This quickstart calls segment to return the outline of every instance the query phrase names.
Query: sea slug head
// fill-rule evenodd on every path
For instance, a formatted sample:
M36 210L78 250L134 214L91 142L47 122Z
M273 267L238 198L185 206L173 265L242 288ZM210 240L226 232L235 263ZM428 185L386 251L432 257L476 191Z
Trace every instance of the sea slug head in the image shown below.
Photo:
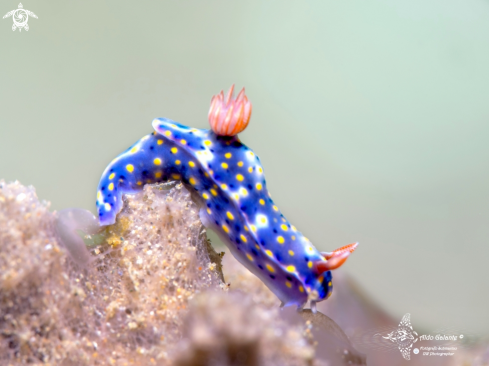
M357 248L359 243L353 243L335 250L332 252L323 252L321 253L325 260L323 261L318 261L314 263L313 270L317 276L316 287L313 296L317 297L315 301L321 301L326 299L332 294L332 276L331 271L338 268L343 265L352 252Z
M245 93L245 88L242 89L236 98L234 98L234 84L233 84L225 97L222 90L218 95L213 96L210 107L208 117L211 128L216 135L227 136L234 136L243 131L247 126L251 116L252 106Z

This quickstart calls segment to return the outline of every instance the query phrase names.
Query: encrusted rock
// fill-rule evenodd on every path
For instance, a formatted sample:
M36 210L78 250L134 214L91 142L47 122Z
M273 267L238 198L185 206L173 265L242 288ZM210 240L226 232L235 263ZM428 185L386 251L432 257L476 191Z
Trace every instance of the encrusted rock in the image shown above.
M90 212L80 209L69 209L54 213L49 212L49 204L38 200L34 188L0 181L0 365L44 364L68 366L101 365L175 365L183 366L232 365L317 365L364 364L364 358L357 355L344 334L332 320L323 315L306 315L306 322L291 308L280 310L278 300L263 283L230 256L215 252L209 242L199 217L199 199L191 194L180 182L146 186L140 193L124 196L124 206L114 225L99 230L98 221ZM348 356L337 356L338 350L351 352ZM325 344L317 345L322 336Z

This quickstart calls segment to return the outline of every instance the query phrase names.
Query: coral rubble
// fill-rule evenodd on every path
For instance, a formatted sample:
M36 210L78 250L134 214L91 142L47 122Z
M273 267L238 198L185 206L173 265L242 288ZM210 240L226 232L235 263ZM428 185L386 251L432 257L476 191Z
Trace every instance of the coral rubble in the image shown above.
M124 207L115 224L95 234L90 213L71 209L55 213L49 212L49 204L38 200L34 188L0 181L0 365L35 364L70 365L323 365L327 364L315 359L315 344L310 322L291 322L278 307L278 301L262 283L230 257L224 264L228 283L224 281L221 260L223 253L216 253L211 247L199 218L199 204L182 184L147 185L139 194L124 196Z

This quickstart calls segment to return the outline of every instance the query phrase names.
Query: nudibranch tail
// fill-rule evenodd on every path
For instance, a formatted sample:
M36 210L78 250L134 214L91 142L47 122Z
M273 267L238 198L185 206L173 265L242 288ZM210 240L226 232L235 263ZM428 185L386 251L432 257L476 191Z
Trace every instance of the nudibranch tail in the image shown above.
M248 126L251 115L252 106L245 93L245 89L243 88L238 95L236 99L233 99L234 89L234 85L233 83L225 98L223 90L222 92L212 98L208 116L209 121L211 128L216 135L227 136L234 136L243 131Z

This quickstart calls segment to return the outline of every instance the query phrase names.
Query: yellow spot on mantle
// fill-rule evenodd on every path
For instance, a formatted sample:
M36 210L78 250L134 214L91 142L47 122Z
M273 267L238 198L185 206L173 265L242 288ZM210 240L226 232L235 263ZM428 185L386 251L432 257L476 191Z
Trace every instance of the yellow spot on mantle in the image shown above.
M106 211L110 211L111 209L111 205L109 203L105 203L104 207Z
M234 217L232 213L228 211L226 214L227 216L230 220L234 220Z
M218 193L217 192L215 189L211 188L210 191L211 192L213 196L217 196Z
M155 174L155 178L161 178L162 174L162 172L158 171L160 172L156 172Z
M264 172L263 171L263 170L260 166L258 169L259 174L260 173Z
M204 199L207 199L205 200L209 199L209 197L207 193L203 193L202 195Z
M263 189L262 188L262 184L261 183L257 183L256 185L256 189L259 190Z
M160 165L162 164L162 160L159 158L155 158L153 162L154 162L155 165Z
M246 255L249 260L252 261L253 261L253 257L248 253Z
M176 160L175 163L176 165L180 165L181 163L181 161L180 160Z
M278 211L278 207L274 205L273 204L273 209L276 211Z
M164 140L161 139L157 140L157 144L160 145L164 144L163 143L163 141Z
M288 227L284 224L281 225L282 230L287 231L288 231Z
M165 135L168 136L169 136L171 135L171 131L167 130L166 132L165 130Z
M295 255L294 251L290 250L288 252L290 256L294 256Z
M196 182L195 178L191 177L189 180L189 181L191 185L195 185L196 183Z
M247 238L242 234L241 233L240 237L243 242L247 243Z
M111 192L114 188L114 183L110 183L108 187L108 188Z
M139 186L141 186L143 184L142 181L138 181L137 184Z
M209 140L205 140L204 143L207 147L208 146L212 145L212 142Z
M221 164L222 168L227 169L228 168L228 164L224 162Z
M295 266L291 265L290 265L286 267L286 270L289 272L295 272L296 270Z
M241 161L240 161L236 164L240 167L244 166L243 165L243 162Z
M187 144L186 140L183 139L179 142L183 145L186 145Z
M288 288L291 288L292 287L292 283L288 281L285 282L285 283Z
M239 174L238 175L237 173L236 178L238 181L243 181L244 179L243 175Z
M304 289L302 285L300 287L299 285L299 290L300 292L304 292Z
M126 166L126 170L131 173L134 171L134 166L131 164L127 164Z
M138 147L134 146L136 147L134 147L129 151L132 153L136 153L138 151Z
M249 173L252 173L253 172L253 168L251 167L248 168Z
M232 157L232 154L230 153L226 153L225 156L228 160L229 159Z
M210 209L208 207L207 209L207 213L210 215L212 213Z
M226 184L222 184L221 187L223 190L227 189L227 185Z
M171 150L172 153L175 154L179 151L178 150L176 147L172 147Z
M273 254L271 250L266 250L265 252L269 257L273 258Z
M313 264L310 260L308 263L308 268L312 268L313 266Z
M275 271L273 267L269 264L266 264L266 268L272 273L276 272Z
M258 231L257 230L255 225L250 225L252 231L254 232Z
M259 200L259 201L261 205L265 205L265 201L262 199Z
M111 173L113 174L110 174L109 179L113 179L115 177L115 173Z
M227 225L223 224L222 227L223 230L227 233L229 233L229 227L228 229Z
M189 166L191 167L195 167L195 163L193 161L189 161Z
M281 244L283 244L285 240L284 239L282 236L278 236L277 239L277 241Z
M328 283L328 287L331 287L332 286L332 282L330 280Z

